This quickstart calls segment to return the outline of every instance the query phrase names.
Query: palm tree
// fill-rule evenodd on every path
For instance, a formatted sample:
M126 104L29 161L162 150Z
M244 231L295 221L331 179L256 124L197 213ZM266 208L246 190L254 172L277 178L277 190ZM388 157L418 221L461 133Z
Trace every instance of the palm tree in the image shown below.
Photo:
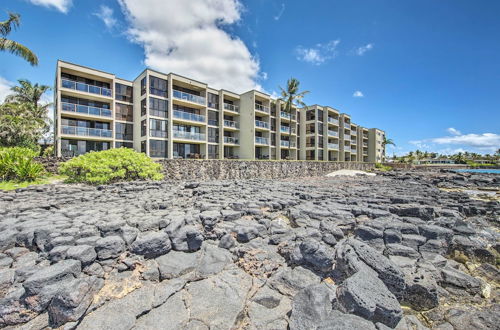
M15 93L9 95L5 98L5 102L26 103L32 104L36 108L40 107L44 110L51 104L44 105L40 105L39 102L42 96L46 91L50 90L50 86L44 85L40 85L37 83L33 85L29 80L25 79L18 79L19 86L15 86L11 88L11 91Z
M291 115L292 109L294 107L304 107L307 105L303 101L304 96L310 92L308 91L299 91L300 82L296 78L292 78L288 79L287 84L285 89L280 86L281 94L281 100L284 104L284 106L281 110ZM291 146L289 142L288 147L288 155L290 155L290 148Z
M21 57L27 61L34 66L38 65L38 58L30 49L23 45L15 41L8 39L7 38L11 31L19 27L20 23L20 15L13 13L9 13L9 18L5 21L0 21L0 51L7 51L17 56Z

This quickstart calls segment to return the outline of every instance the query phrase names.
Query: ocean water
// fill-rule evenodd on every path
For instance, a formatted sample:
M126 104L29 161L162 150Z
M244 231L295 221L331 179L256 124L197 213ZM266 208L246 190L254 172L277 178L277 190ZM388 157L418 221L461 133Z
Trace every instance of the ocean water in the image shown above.
M500 169L457 169L456 172L460 172L475 173L485 173L496 174L500 174Z

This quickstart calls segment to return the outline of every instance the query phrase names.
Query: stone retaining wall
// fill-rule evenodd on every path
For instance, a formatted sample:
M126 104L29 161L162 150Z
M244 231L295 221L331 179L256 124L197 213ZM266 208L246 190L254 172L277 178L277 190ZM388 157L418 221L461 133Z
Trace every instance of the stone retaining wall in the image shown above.
M211 180L234 179L248 179L257 178L266 179L293 178L315 176L321 176L334 171L343 169L369 170L374 168L375 163L362 163L311 161L258 161L236 160L185 160L171 159L159 161L163 164L164 169L165 179L170 180Z
M50 173L57 174L58 170L59 164L68 160L72 158L70 157L36 157L35 160L40 163L45 167L46 171Z

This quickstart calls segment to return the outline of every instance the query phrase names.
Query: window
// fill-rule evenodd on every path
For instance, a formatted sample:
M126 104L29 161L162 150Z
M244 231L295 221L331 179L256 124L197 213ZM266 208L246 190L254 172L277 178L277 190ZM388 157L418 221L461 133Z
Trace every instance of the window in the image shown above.
M149 153L150 157L161 157L166 158L167 156L167 142L163 140L150 140L149 143Z
M323 116L324 114L323 110L318 110L318 121L323 122Z
M61 96L61 103L66 103L85 106L98 108L105 109L110 109L110 104L97 101L90 100L84 99L68 96Z
M146 77L144 77L141 81L141 95L144 95L146 92Z
M122 84L116 83L115 86L115 99L121 101L132 103L133 101L133 90L132 86L127 86Z
M306 140L306 147L313 147L317 146L315 144L315 138L313 137L307 137Z
M310 123L306 125L306 134L314 134L315 132L315 123Z
M307 150L306 153L306 160L315 160L315 151L313 150Z
M110 147L110 143L108 142L86 141L61 139L61 149L62 155L68 157L77 156L92 151L97 151L108 150Z
M271 118L271 123L270 128L271 126L271 131L276 131L276 122L277 122L276 118Z
M163 97L167 97L167 80L166 80L152 76L150 76L150 87L149 89L151 94Z
M276 133L271 133L271 144L272 146L276 146Z
M144 100L141 100L141 116L145 116L146 114L147 108L146 103L146 99L142 99Z
M217 126L219 125L218 117L218 113L214 111L208 111L208 125Z
M219 147L216 145L208 145L208 158L211 159L217 159L219 158L219 154L218 151Z
M128 124L115 122L115 138L119 140L133 140L133 124Z
M324 130L323 124L318 124L318 133L319 135L323 135L323 128Z
M141 141L141 151L142 153L146 153L146 141Z
M115 118L116 120L120 120L132 122L133 120L133 106L119 103L115 103Z
M173 144L173 154L174 158L203 158L203 157L200 153L200 146L201 145L197 144L174 143Z
M316 116L315 115L315 110L307 110L306 115L306 121L315 120Z
M81 77L66 73L62 72L64 73L61 73L61 77L66 80L69 80L94 86L110 89L112 87L109 83Z
M318 160L323 160L323 150L318 150Z
M133 143L131 142L115 142L115 148L121 148L119 147L129 148L133 149Z
M215 94L208 92L207 97L208 103L208 107L215 109L219 109L219 96L216 94Z
M167 118L168 116L168 102L165 100L160 99L152 97L150 97L149 100L149 114L152 116Z
M208 142L213 142L218 143L219 141L219 130L215 128L210 128L209 126L208 131Z
M150 119L149 123L150 125L150 137L166 138L167 136L167 120Z
M142 120L141 123L141 137L146 136L146 129L147 131L146 124L146 120Z

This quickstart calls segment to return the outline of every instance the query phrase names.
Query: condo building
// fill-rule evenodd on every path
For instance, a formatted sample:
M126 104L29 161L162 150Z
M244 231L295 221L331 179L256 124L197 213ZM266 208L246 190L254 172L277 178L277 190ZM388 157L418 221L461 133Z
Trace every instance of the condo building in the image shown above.
M163 73L149 69L144 70L133 82L119 78L113 74L58 60L56 74L54 99L55 146L57 156L76 156L88 152L123 147L132 148L155 158L232 159L313 160L346 161L370 161L382 158L379 130L373 132L351 123L349 116L329 107L315 106L299 109L294 107L288 111L282 101L260 91L252 90L242 94L212 88L205 83L172 73Z

